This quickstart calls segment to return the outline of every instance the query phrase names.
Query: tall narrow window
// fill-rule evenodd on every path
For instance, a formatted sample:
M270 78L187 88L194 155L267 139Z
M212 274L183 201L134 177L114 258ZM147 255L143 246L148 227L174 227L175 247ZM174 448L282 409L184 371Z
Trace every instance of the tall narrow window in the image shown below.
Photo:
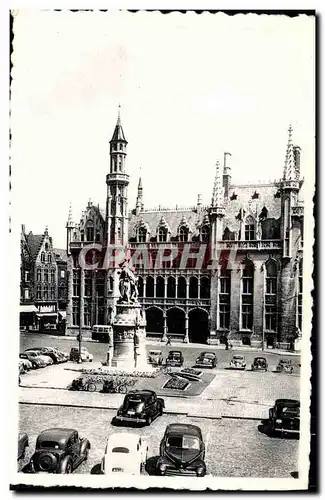
M255 240L255 223L253 217L249 216L246 218L245 225L245 240L248 241Z
M49 296L48 298L48 285L44 285L43 296L44 300L48 300Z
M84 326L91 326L91 298L85 298L84 301Z
M221 275L219 281L220 285L219 298L219 327L222 329L229 329L230 325L230 304L231 282L231 270L224 270Z
M208 242L209 240L209 227L207 226L203 226L201 229L201 241L204 242Z
M183 242L187 242L188 240L188 236L189 232L187 227L183 226L179 229L179 241Z
M163 227L160 227L158 231L158 241L161 242L166 242L167 240L167 228Z
M49 281L49 276L48 269L44 269L44 281L47 282Z
M44 264L45 260L45 254L43 251L41 254L41 262L43 262Z
M53 286L52 285L50 290L51 296L51 300L55 300L55 287Z
M265 265L266 272L265 285L265 328L267 331L276 332L277 330L277 268L275 260L268 260Z
M76 298L72 299L72 321L74 326L79 326L80 318L80 308L79 299L74 299Z
M47 257L48 263L50 263L52 262L52 258L51 254L48 254L48 259Z
M80 296L80 274L79 269L74 269L73 272L73 296L78 297Z
M298 302L297 309L298 307L297 315L297 319L298 325L297 325L300 331L302 331L302 327L303 307L303 260L301 259L299 263L298 285Z
M41 281L42 279L42 275L41 268L37 268L37 281Z
M94 241L94 226L91 224L90 223L87 227L86 232L86 237L87 241L92 242Z
M36 298L36 299L40 300L41 298L41 286L39 285L37 285Z
M245 266L243 270L242 279L242 285L241 308L241 317L242 323L241 327L245 330L252 330L253 322L253 300L254 278L254 268L252 262L248 261Z
M138 241L141 242L145 242L146 240L146 232L147 234L146 228L141 227L140 229L139 227L138 234Z
M84 291L85 297L91 297L92 295L92 271L86 270L85 269L84 282L85 286L84 287Z
M54 283L55 281L55 269L51 269L51 282Z

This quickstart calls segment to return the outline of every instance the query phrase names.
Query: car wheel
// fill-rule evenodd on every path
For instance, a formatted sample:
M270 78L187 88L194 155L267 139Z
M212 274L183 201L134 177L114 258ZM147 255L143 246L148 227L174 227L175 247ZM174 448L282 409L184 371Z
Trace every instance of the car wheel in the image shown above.
M87 391L90 392L95 392L96 390L96 384L92 383L89 383L87 386Z
M152 422L152 417L149 415L146 420L146 424L149 426Z
M37 365L34 361L32 364L32 368L35 369L37 369Z

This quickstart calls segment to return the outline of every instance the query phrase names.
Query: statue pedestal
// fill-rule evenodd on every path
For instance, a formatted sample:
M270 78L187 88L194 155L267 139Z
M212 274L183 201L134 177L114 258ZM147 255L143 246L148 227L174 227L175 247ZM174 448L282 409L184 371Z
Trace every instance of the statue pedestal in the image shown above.
M116 314L113 326L113 340L114 346L113 357L111 366L115 368L127 371L143 370L147 371L151 370L151 365L147 364L147 359L145 345L145 330L146 322L144 313L141 313L141 305L137 302L118 302L116 306Z

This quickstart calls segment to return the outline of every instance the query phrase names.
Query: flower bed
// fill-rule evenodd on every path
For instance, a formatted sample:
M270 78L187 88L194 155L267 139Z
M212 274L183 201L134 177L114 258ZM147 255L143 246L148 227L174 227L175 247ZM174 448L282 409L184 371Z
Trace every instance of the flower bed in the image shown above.
M81 391L95 392L116 393L127 393L130 388L136 384L137 379L133 378L114 376L115 377L95 376L88 376L84 377L79 377L73 380L68 390Z
M183 380L185 379L175 376L174 376L168 380L163 386L164 389L184 390L186 390L190 384L191 383L187 380Z
M107 376L111 376L137 378L155 378L158 374L160 370L155 370L151 372L137 371L130 372L119 370L109 369L104 369L100 368L96 369L84 368L79 369L81 370L74 370L86 375L90 375Z

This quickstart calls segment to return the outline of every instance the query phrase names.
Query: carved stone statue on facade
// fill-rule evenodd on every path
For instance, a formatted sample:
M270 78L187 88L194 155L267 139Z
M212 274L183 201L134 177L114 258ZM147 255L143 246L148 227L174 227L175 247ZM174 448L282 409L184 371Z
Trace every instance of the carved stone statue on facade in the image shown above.
M138 295L137 278L128 266L124 264L121 271L119 279L120 279L120 287L121 301L129 303L133 302L137 302Z

